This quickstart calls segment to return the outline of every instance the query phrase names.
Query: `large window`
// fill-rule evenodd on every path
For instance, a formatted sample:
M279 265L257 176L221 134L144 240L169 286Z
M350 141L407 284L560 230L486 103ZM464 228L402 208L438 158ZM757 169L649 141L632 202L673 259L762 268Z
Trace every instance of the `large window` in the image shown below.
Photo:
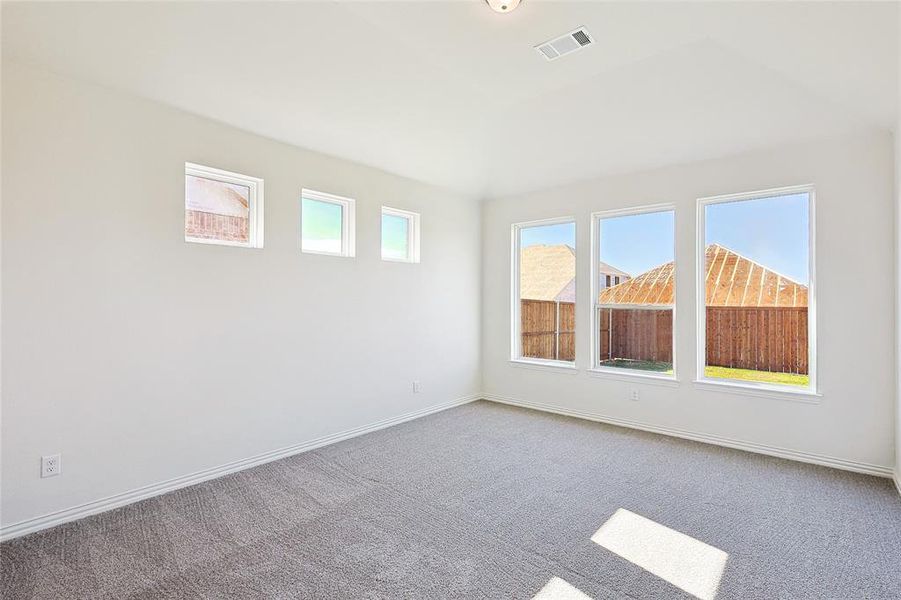
M699 379L763 387L815 390L813 255L813 189L805 186L757 193L708 198L699 201L699 291L699 357Z
M193 242L263 248L263 183L261 179L191 163L185 163L185 241Z
M420 215L416 213L382 206L381 225L381 256L383 260L389 261L418 263L420 259Z
M301 201L301 248L303 252L349 257L354 256L354 200L330 194L303 189Z
M597 213L593 216L594 245L592 267L593 327L593 366L594 370L649 375L659 377L674 377L674 306L675 302L674 257L674 209L669 206L655 206L640 209Z
M576 289L575 224L571 218L513 225L513 257L514 267L513 288L512 359L521 361L572 366L575 360L575 311Z

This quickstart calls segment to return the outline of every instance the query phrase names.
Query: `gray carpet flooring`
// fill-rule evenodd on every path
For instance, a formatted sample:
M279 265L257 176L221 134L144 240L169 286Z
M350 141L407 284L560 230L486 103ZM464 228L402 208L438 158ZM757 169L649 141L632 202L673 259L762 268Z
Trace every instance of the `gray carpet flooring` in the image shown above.
M4 543L0 548L2 598L423 598L532 598L555 576L592 598L692 598L675 585L591 541L592 535L619 509L625 509L728 553L716 599L901 598L901 502L890 481L645 433L484 402L477 402Z

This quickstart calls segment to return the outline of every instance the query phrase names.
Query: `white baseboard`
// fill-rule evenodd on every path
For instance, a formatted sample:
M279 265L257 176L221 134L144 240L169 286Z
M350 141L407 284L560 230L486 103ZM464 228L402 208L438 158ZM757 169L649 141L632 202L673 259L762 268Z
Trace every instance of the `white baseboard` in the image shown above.
M318 448L468 403L480 399L482 395L474 394L468 396L334 434L282 448L244 459L146 486L5 526L0 529L0 542L44 529L130 504L145 499L269 462Z
M901 495L901 465L897 465L895 473L894 471L893 480L899 495Z
M597 413L575 410L557 406L483 393L482 398L490 401L620 426L696 441L792 460L877 476L893 478L893 469L889 467L853 461L811 453L737 440L668 427L653 425L636 421L612 417ZM901 486L898 482L898 475L894 476L900 492Z

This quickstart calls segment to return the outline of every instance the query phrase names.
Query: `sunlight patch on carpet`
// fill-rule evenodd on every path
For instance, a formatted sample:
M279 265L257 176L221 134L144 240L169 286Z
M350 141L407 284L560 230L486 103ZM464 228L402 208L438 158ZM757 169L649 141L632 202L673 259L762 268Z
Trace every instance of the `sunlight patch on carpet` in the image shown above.
M727 553L687 535L624 509L620 507L591 538L595 543L702 600L714 600L728 559Z
M592 600L589 596L559 577L552 577L544 587L534 596L532 600Z

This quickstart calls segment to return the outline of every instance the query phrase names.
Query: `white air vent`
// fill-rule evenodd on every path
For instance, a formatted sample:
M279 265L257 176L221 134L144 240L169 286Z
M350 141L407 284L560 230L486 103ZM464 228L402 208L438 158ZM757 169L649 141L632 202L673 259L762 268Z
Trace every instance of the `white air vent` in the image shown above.
M562 56L578 50L593 43L593 40L586 29L583 27L564 35L548 41L535 47L536 50L549 61L554 60Z

